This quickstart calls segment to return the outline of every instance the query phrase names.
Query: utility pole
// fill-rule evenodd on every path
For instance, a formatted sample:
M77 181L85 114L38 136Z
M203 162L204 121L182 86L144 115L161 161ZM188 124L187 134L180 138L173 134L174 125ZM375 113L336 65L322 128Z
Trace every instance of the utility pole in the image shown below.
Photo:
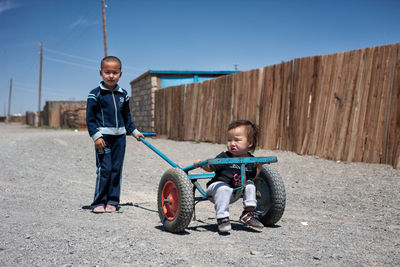
M104 43L104 46L105 56L107 56L107 48L106 31L106 26L105 9L105 5L104 0L102 0L102 10L103 26Z
M10 121L10 117L11 119L10 114L11 101L12 89L12 79L10 79L10 83L9 94L8 109L7 122L8 124Z
M41 124L41 94L42 76L42 71L43 53L43 42L41 42L40 59L40 65L39 82L38 105L38 125L36 126L40 126Z

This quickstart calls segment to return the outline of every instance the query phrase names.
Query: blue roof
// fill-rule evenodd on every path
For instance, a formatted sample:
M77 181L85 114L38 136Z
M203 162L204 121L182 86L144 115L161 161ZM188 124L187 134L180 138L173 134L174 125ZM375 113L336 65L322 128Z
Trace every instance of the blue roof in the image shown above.
M207 71L201 70L203 71L195 70L190 70L192 71L186 70L148 70L148 71L144 73L130 82L130 83L134 83L136 81L141 79L147 75L151 74L164 75L165 75L164 79L167 76L174 76L172 75L179 76L188 76L197 77L199 76L204 78L204 77L208 76L209 78L213 78L222 75L227 75L236 73L241 72L236 70L232 71L221 70L219 71Z
M240 71L188 71L170 70L149 70L150 73L155 74L184 74L203 75L222 75L231 74L239 72Z

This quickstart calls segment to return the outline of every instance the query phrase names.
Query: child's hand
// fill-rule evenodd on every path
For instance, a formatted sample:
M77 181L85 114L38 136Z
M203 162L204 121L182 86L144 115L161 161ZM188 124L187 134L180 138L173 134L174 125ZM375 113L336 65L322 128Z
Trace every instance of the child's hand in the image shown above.
M103 150L105 148L106 144L103 138L99 137L101 138L99 138L95 141L95 145L96 149L101 150Z
M197 168L200 161L201 163L201 160L199 159L197 159L193 164L195 168Z
M140 134L136 134L138 135L134 137L138 140L136 141L141 141L140 138L140 137L145 138L143 134L142 133L138 133Z
M257 173L255 177L254 178L258 177L261 171L263 164L264 163L258 163L257 166Z
M210 166L209 164L202 166L201 168L206 171L209 172L213 172L213 170ZM193 164L195 168L197 168L199 163L202 161L199 159L197 159Z

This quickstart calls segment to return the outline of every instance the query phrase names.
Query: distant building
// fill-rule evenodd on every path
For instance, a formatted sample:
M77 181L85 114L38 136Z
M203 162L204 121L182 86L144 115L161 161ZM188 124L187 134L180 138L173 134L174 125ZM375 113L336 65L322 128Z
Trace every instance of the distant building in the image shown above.
M170 70L172 71L149 70L131 82L131 110L136 127L141 131L150 132L154 132L154 108L155 102L154 91L171 86L175 86L184 84L200 82L218 77L224 75L232 74L239 71L178 71Z
M86 128L86 123L85 119L86 113L86 101L46 101L43 112L42 124L53 127L68 127L73 128L82 129Z

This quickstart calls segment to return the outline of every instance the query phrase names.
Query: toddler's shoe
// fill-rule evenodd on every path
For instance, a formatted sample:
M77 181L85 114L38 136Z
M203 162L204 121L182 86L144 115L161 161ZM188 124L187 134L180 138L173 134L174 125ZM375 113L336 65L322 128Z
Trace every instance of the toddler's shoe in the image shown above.
M95 207L94 207L92 211L94 213L104 213L105 211L104 205L99 205Z
M116 206L108 204L105 209L105 212L109 213L117 211L116 210Z
M231 226L230 222L229 217L227 217L225 218L217 219L218 229L219 231L224 233L225 232L229 232L231 230Z
M246 225L257 228L262 229L264 226L260 221L258 216L256 212L254 211L243 211L241 216L240 217L240 222L241 222Z

